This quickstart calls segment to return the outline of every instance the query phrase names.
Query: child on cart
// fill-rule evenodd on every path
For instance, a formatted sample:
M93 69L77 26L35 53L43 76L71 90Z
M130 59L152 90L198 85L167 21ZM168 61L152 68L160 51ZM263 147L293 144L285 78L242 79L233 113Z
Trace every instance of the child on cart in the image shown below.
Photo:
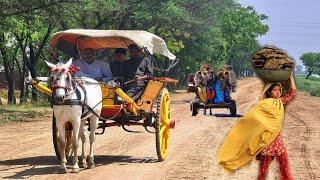
M213 99L214 99L216 94L215 91L215 81L216 77L213 70L212 69L209 73L208 71L207 78L207 89L206 87L207 95L207 101L208 103L212 103Z

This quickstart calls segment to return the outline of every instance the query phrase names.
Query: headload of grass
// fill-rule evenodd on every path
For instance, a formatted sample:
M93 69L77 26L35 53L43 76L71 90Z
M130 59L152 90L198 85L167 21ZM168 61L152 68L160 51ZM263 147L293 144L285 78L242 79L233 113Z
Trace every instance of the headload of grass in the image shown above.
M5 123L20 122L25 122L29 121L40 120L46 117L50 117L52 114L52 110L50 107L44 106L40 107L36 106L23 106L16 105L12 106L0 106L0 125L7 124Z
M320 97L320 78L316 77L310 77L309 79L305 79L305 76L299 75L300 76L296 76L295 78L298 90L300 91L304 91L310 93L311 96L315 96Z

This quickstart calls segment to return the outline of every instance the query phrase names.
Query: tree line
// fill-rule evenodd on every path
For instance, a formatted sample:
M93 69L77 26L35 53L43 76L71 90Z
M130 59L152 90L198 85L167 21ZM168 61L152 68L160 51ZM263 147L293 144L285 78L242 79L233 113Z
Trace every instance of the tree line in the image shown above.
M264 14L259 14L251 7L242 7L234 0L166 0L160 1L152 0L54 0L0 0L0 63L4 68L8 86L8 104L16 104L14 90L20 88L20 103L25 103L29 91L23 80L17 88L13 82L15 71L21 80L30 74L33 77L47 75L47 71L43 60L50 58L48 43L51 35L58 31L74 28L99 29L145 30L162 37L167 43L168 47L180 60L179 68L176 74L177 78L183 81L188 73L195 72L204 63L212 64L217 69L221 68L225 63L231 65L238 76L253 75L250 60L251 54L260 48L256 38L268 32L268 26L261 22L267 18ZM32 93L32 100L37 101L36 93Z

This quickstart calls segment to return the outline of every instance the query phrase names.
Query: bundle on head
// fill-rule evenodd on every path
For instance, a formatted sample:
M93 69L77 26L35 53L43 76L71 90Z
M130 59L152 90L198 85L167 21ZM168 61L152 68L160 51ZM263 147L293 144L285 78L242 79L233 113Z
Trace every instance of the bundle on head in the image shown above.
M294 60L290 57L288 55L285 51L274 46L264 46L264 47L253 54L252 59L252 64L254 69L256 73L259 78L266 82L278 82L287 80L294 68Z
M286 52L285 51L273 46L266 46L262 48L262 49L258 51L253 55L252 62L254 68L271 69L286 69L290 70L293 69L294 65L294 60L288 56Z

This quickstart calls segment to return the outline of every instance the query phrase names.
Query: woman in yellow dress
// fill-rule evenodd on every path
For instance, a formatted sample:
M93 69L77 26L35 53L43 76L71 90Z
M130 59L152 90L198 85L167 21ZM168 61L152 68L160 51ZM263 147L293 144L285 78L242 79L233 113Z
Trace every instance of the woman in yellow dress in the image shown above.
M259 167L259 174L258 179L266 179L267 171L269 165L275 157L279 163L281 175L281 179L290 180L292 177L289 169L287 153L286 149L281 139L280 131L281 131L284 115L284 105L287 105L293 98L296 94L296 87L292 73L289 79L290 81L290 87L286 95L282 96L282 88L280 83L266 83L263 89L261 99L258 104L251 108L243 117L239 119L236 125L232 128L222 144L219 150L217 159L218 163L221 167L229 172L233 172L238 169L246 165L257 156L257 158L260 162Z

